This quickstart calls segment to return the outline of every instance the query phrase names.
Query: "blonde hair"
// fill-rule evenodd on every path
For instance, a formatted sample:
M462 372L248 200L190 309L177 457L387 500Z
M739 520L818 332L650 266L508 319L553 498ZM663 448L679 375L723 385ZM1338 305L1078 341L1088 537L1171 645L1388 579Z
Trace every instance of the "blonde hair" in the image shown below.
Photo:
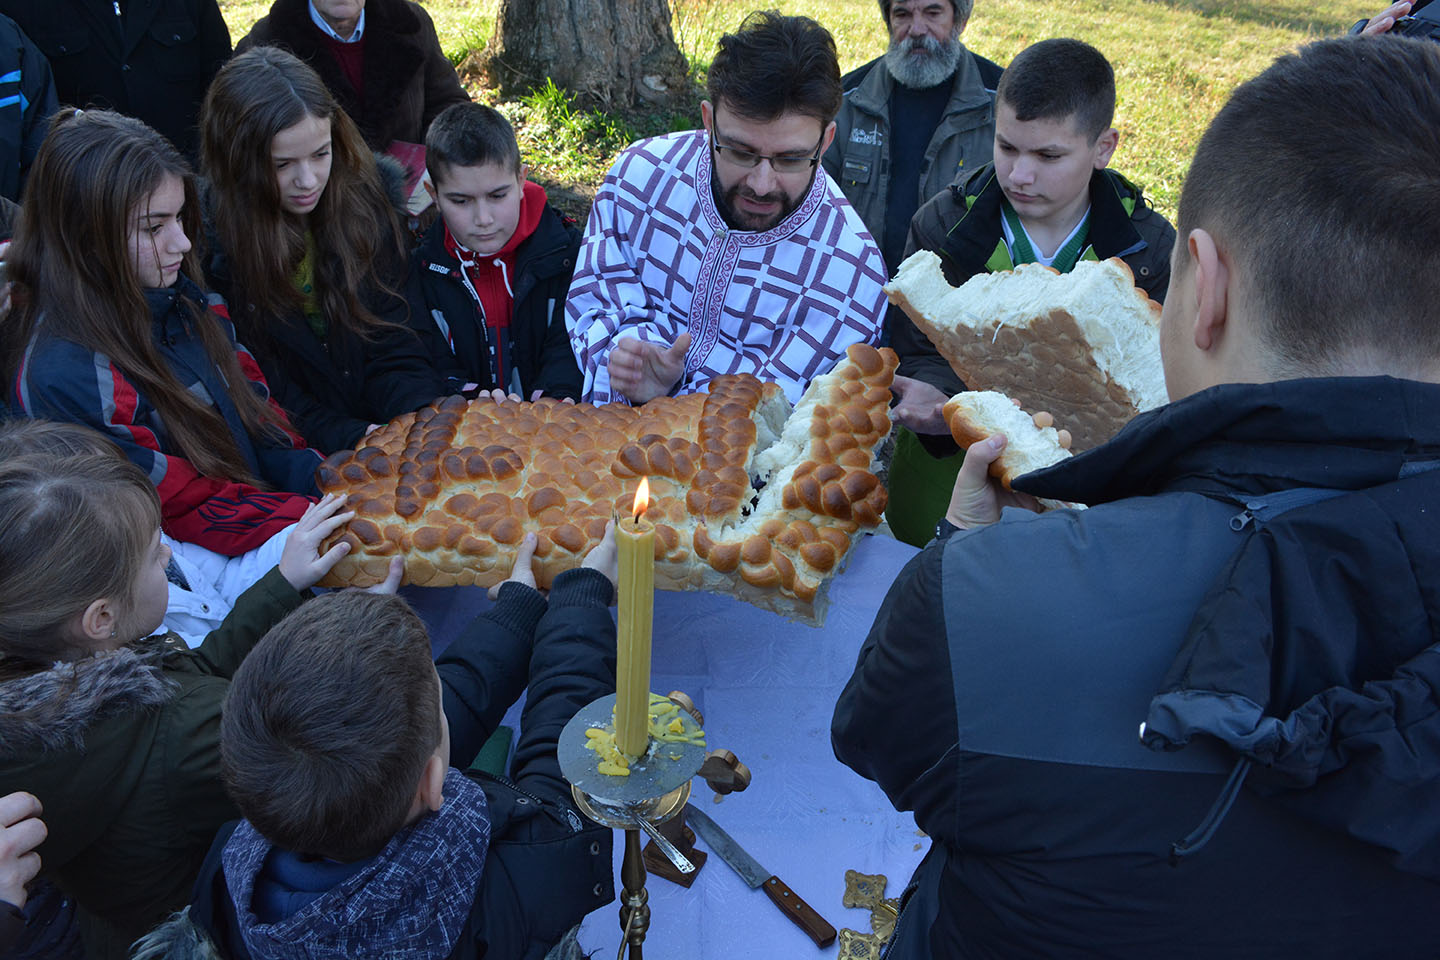
M56 660L75 659L90 652L69 631L70 624L95 600L108 597L121 605L122 617L133 603L135 586L161 517L159 499L146 475L127 461L109 457L65 456L59 459L41 452L11 458L0 464L0 679L44 670Z

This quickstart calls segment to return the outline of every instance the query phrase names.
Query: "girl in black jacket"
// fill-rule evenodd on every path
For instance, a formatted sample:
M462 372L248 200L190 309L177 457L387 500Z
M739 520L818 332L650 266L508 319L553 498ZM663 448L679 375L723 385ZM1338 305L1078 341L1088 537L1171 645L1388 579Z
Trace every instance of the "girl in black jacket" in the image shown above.
M212 279L226 296L241 335L257 355L280 400L309 441L326 453L351 447L383 421L425 405L442 392L441 380L414 334L405 326L409 313L403 294L407 263L400 221L359 132L312 69L289 53L275 48L257 48L235 58L219 73L207 97L202 117L202 157L210 183L210 207L218 250L211 264Z

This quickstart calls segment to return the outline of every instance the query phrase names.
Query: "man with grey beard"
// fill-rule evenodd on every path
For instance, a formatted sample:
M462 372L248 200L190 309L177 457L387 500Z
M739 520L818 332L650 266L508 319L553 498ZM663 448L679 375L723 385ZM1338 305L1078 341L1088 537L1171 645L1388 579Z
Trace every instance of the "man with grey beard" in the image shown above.
M879 245L890 274L899 266L911 219L919 206L967 172L991 161L994 130L994 93L1002 70L998 65L968 51L959 39L971 12L974 0L880 0L880 8L891 35L887 53L841 78L846 94L836 121L836 138L822 161Z

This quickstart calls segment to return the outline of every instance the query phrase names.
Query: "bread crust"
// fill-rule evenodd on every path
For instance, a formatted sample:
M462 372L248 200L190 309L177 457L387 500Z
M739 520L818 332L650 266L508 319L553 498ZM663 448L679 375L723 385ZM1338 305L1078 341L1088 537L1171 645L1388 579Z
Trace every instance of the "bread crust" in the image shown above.
M1062 275L1051 268L1028 263L1013 271L977 276L958 289L946 283L937 256L922 250L908 259L886 289L892 303L901 307L971 390L993 390L1019 400L1026 409L1049 411L1072 432L1076 451L1091 448L1110 438L1139 411L1165 402L1158 343L1160 306L1135 286L1129 267L1119 259L1077 265L1076 273ZM1107 371L1091 334L1097 325L1076 319L1081 311L1125 320L1125 348L1133 353L1122 371ZM1086 292L1077 303L1067 300L1070 289L1083 284ZM1015 297L1013 310L1006 302L1007 290Z
M874 451L889 431L889 389L897 362L893 351L857 344L832 372L814 381L792 414L780 388L746 374L715 377L708 394L661 398L641 406L566 404L545 397L533 403L446 398L377 430L356 450L333 454L318 468L317 483L323 493L346 493L357 516L325 545L345 540L352 550L322 583L326 586L367 586L381 581L395 554L406 557L405 582L425 586L492 585L507 578L524 534L537 533L534 569L538 585L548 587L558 573L579 565L613 516L628 515L641 477L649 476L653 498L645 516L655 525L656 586L662 589L700 589L729 594L798 619L816 623L823 615L823 586L840 567L855 537L880 523L887 494L873 472Z

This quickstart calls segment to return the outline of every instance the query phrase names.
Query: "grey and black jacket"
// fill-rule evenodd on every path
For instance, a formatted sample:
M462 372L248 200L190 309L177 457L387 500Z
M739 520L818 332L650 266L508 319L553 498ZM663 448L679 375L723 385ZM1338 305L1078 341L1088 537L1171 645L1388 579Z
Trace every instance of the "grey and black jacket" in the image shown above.
M1087 511L1007 512L1000 522L933 542L904 569L883 604L835 711L832 732L837 757L884 789L933 839L902 914L889 957L1328 957L1440 955L1440 927L1423 919L1440 899L1440 631L1440 385L1375 377L1222 385L1136 417L1110 442L1013 484L1031 494L1093 505ZM1298 492L1303 502L1273 517L1264 508Z
M901 246L902 237L888 243L885 235L887 199L890 187L890 145L892 121L888 107L895 82L879 57L841 78L846 93L836 120L836 137L822 158L823 165L860 216L882 251ZM1000 66L962 48L960 64L951 83L951 95L926 150L920 177L916 185L917 205L922 205L968 171L991 161L993 151L995 90L1001 73ZM892 275L899 264L886 263Z

